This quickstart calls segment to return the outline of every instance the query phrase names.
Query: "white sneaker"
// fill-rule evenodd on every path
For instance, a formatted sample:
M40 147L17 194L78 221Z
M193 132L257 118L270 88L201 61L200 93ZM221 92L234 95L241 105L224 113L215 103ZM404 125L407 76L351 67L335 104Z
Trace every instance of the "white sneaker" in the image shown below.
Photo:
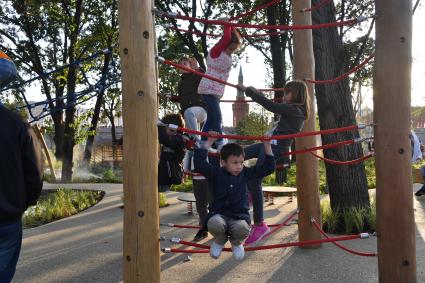
M218 259L220 257L222 250L224 246L222 245L220 245L215 242L213 242L210 248L210 256L215 259Z
M241 243L241 245L233 245L232 243L232 249L233 257L237 260L241 261L244 257L245 252L244 251L244 247Z

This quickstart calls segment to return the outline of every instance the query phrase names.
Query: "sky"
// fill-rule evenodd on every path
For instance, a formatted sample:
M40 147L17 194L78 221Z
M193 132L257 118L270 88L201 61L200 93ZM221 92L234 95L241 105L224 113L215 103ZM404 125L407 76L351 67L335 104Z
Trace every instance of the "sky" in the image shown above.
M411 97L412 106L425 106L425 37L421 34L421 30L425 25L425 5L421 4L417 9L413 18L413 31L412 54L413 59L412 64L412 88ZM266 77L267 77L267 71L264 62L263 55L258 51L251 47L247 47L245 51L246 56L240 60L239 64L231 70L228 81L232 83L238 83L239 66L242 66L244 78L244 85L249 86L254 86L258 88L268 88ZM231 103L221 103L221 107L223 116L223 122L224 126L231 126L233 121ZM34 85L28 91L30 100L37 101L46 99L41 95L39 86ZM372 88L366 88L363 90L365 95L364 104L373 109L372 96ZM235 99L237 90L227 85L223 99ZM249 107L253 107L251 103Z

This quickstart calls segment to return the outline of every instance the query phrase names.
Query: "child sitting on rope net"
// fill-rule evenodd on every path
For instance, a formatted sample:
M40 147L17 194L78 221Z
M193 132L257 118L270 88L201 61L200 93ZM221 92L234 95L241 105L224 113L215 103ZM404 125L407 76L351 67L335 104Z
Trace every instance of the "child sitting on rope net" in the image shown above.
M261 105L267 110L273 113L280 115L279 119L268 132L267 134L271 136L293 134L301 131L309 112L309 99L307 85L302 81L295 80L287 83L284 88L284 94L282 102L267 99L260 91L252 87L247 87L239 86L254 101ZM252 195L254 221L254 225L245 244L251 244L260 240L270 229L264 221L263 212L263 201L262 182L263 178L258 178L248 183L249 190ZM272 150L277 164L281 164L285 165L289 164L289 155L282 156L282 154L289 152L293 139L283 139L281 140L273 140L271 143ZM256 143L245 148L245 160L257 158L257 164L263 164L265 157L264 149L261 143Z
M231 26L224 26L223 36L216 45L211 48L206 60L207 66L206 74L224 81L227 81L232 65L232 55L241 45L242 38L239 32ZM222 117L221 110L219 105L220 101L224 94L225 85L221 83L203 77L199 84L198 93L201 94L206 105L207 115L207 119L203 127L202 131L205 132L213 131L222 133ZM220 144L221 138L216 142ZM207 140L204 137L203 140Z
M250 168L243 166L244 158L244 153L243 149L240 145L233 143L229 143L222 147L220 154L220 158L221 168L211 165L207 160L208 150L217 138L208 137L207 141L201 144L201 148L195 149L194 159L195 171L205 176L211 183L213 190L213 202L210 207L206 222L207 229L214 236L214 241L211 246L210 251L210 256L216 259L220 256L226 242L229 240L232 246L233 257L237 260L242 260L244 256L244 250L243 243L250 231L250 219L247 188L247 182L254 179L260 179L269 175L275 170L275 164L270 141L263 141L265 156L263 163ZM211 134L218 134L215 132L208 132Z

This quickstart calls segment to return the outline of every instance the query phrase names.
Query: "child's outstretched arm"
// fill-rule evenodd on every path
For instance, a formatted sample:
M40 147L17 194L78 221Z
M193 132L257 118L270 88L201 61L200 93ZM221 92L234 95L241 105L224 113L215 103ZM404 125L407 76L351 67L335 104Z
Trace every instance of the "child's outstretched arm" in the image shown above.
M224 27L223 34L223 35L219 41L211 48L210 53L211 58L216 58L220 56L221 52L223 52L227 47L228 46L231 39L231 33L233 29L233 27L225 25Z
M215 142L216 138L208 137L208 140L202 145L194 150L194 163L195 171L202 174L203 175L207 178L211 180L215 180L215 177L219 169L219 168L216 167L211 165L207 160L208 150L212 145ZM208 132L211 134L215 134L215 132Z
M265 177L271 174L275 171L275 161L272 150L271 145L271 141L272 140L268 139L264 141L263 140L263 144L265 149L265 160L263 164L259 165L256 164L254 167L248 168L247 169L247 178L248 180ZM270 134L265 137L270 138Z
M253 100L264 107L267 110L274 113L279 114L285 114L295 116L301 115L299 111L295 106L291 104L279 103L273 101L265 97L263 93L253 87L248 87L246 88L245 89L245 94Z

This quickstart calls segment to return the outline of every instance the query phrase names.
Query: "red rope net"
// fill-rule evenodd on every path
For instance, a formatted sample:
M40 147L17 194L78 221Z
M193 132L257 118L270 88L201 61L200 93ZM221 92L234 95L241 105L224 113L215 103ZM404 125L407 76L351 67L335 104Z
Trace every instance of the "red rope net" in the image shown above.
M300 137L312 136L322 134L331 134L346 131L358 129L360 127L357 125L352 125L350 126L332 129L323 130L307 132L303 132L299 133L283 135L277 135L269 137L263 136L244 136L238 135L216 134L211 134L195 130L179 127L177 129L179 131L202 136L217 138L224 138L236 140L257 140L262 141L273 140L277 140L290 139Z
M310 240L295 242L290 242L286 243L269 245L250 247L246 247L244 251L252 251L274 249L281 248L306 246L315 245L323 243L327 243L339 241L346 241L356 239L360 239L362 238L360 234L356 234L358 235L353 235L341 236L323 239L315 240ZM185 241L181 241L178 243L195 247L204 248L204 250L195 250L173 249L161 249L165 252L180 253L209 253L209 246ZM222 251L231 252L231 248L224 248Z
M343 21L339 21L331 23L325 23L313 25L292 25L294 26L286 25L259 25L240 23L234 23L226 21L220 20L212 20L206 19L196 18L175 13L166 13L161 11L157 11L157 14L164 17L173 18L195 22L213 25L224 25L231 26L237 28L250 28L261 29L292 30L296 30L317 29L349 25L353 25L368 19L361 17L357 18Z
M357 71L372 60L374 58L374 54L373 54L368 57L361 63L357 66L345 73L335 78L327 80L306 80L306 82L317 84L335 83L342 80L346 78L353 73Z
M310 152L312 155L322 160L331 164L342 165L350 165L358 163L370 158L374 156L374 154L369 154L359 158L353 160L347 161L341 161L329 159L318 155L316 153Z
M362 252L351 249L346 247L339 243L335 242L333 242L333 244L343 250L355 255L371 257L373 257L377 256L377 253L371 252L372 253L366 252ZM312 222L316 229L326 238L330 238L326 233L319 225L314 219Z

